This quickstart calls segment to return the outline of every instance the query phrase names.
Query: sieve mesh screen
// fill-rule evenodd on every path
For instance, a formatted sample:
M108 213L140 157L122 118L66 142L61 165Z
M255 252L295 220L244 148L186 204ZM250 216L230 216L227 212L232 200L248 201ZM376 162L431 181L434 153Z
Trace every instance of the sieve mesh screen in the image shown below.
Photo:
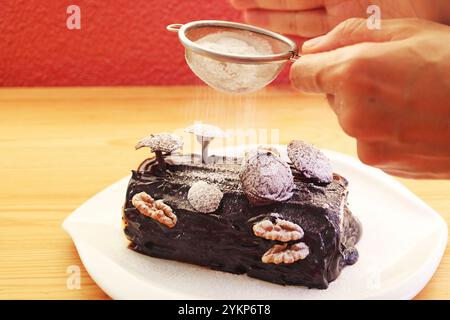
M234 93L246 93L258 90L264 87L276 77L283 66L285 62L258 64L242 64L217 60L188 51L186 57L189 65L196 75L209 85L219 90ZM200 47L207 50L221 54L228 54L249 57L271 55L278 51L283 44L275 45L278 41L274 41L269 37L252 32L241 30L234 30L227 28L222 28L216 32L212 32L214 28L198 28L194 32L190 32L188 37Z
M186 34L187 38L192 41L198 43L197 41L209 35L218 34L224 33L229 35L232 34L235 38L242 39L249 42L258 47L265 47L269 46L271 50L262 50L261 55L266 55L284 53L292 49L289 45L275 38L259 33L246 30L229 27L217 26L212 27L208 26L202 26L190 29Z

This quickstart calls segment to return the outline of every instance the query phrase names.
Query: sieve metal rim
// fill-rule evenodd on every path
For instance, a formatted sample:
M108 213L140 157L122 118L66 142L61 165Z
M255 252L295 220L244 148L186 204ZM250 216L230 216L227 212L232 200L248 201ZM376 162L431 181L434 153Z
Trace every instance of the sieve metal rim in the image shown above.
M298 56L298 46L294 41L280 34L258 27L240 23L227 21L215 20L202 20L198 21L194 21L183 25L179 24L174 24L167 27L168 31L178 32L178 36L180 41L186 49L190 50L200 55L221 61L243 64L255 64L272 63L284 61L288 61L294 59ZM220 53L203 48L189 39L186 35L189 30L202 27L218 27L231 28L249 31L268 36L280 41L286 44L290 47L289 51L277 54L253 56L244 56Z

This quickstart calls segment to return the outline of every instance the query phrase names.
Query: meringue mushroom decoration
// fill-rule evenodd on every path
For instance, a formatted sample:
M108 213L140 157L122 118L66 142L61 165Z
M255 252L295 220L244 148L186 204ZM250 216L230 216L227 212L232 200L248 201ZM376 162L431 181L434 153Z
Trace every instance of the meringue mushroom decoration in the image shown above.
M333 169L330 161L321 150L312 145L299 140L292 140L287 147L287 153L289 158L296 169L306 178L322 184L330 184L333 180Z
M203 124L199 123L191 126L185 129L185 132L190 133L195 135L197 140L202 146L202 154L201 158L203 164L208 164L208 151L210 142L215 138L225 138L225 133L218 127L213 125L207 124Z
M152 135L143 139L139 141L135 147L136 151L141 148L146 147L150 148L153 153L154 151L158 166L162 170L166 170L166 165L163 153L170 154L175 151L179 149L183 146L183 142L180 136L168 133L159 133L161 134Z
M293 191L295 187L292 173L288 164L276 154L271 151L262 153L260 148L257 153L250 157L245 163L243 169L240 174L241 185L243 190L251 204L258 206L265 205L275 202L281 202L289 200L293 195Z

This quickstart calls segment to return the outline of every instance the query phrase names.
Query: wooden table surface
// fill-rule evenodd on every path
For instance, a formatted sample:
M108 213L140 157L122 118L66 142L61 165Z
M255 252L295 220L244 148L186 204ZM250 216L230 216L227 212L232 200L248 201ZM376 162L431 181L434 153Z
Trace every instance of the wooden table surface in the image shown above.
M285 143L294 138L300 138L322 147L355 156L355 142L343 134L338 126L334 115L320 96L303 96L284 88L274 88L248 96L226 96L202 87L143 87L129 88L0 89L0 299L108 299L107 295L98 288L83 267L72 241L61 227L62 222L73 210L99 191L126 175L149 154L146 150L133 151L135 142L147 134L180 129L196 121L213 123L225 129L265 129L279 134L279 143ZM410 189L450 222L450 181L416 181L400 180ZM450 299L450 254L448 248L444 258L432 280L417 298L422 299ZM72 289L66 287L69 266L81 266L81 289Z

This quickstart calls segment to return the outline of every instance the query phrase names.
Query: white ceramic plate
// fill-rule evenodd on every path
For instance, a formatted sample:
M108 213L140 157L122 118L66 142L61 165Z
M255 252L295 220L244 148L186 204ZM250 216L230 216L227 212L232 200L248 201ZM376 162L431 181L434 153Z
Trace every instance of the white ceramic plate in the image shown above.
M435 271L443 255L447 242L447 225L439 215L397 181L378 170L365 166L355 159L335 152L325 151L331 160L335 171L348 178L350 185L349 201L351 210L361 221L364 229L362 238L358 246L360 257L358 263L343 270L339 278L326 290L307 289L302 287L276 285L242 275L233 275L188 264L148 257L129 250L121 226L121 210L129 177L124 178L93 197L74 212L65 220L63 227L71 236L86 268L93 279L111 297L117 299L411 299L425 286ZM286 150L280 146L280 151ZM234 150L240 152L243 148Z

